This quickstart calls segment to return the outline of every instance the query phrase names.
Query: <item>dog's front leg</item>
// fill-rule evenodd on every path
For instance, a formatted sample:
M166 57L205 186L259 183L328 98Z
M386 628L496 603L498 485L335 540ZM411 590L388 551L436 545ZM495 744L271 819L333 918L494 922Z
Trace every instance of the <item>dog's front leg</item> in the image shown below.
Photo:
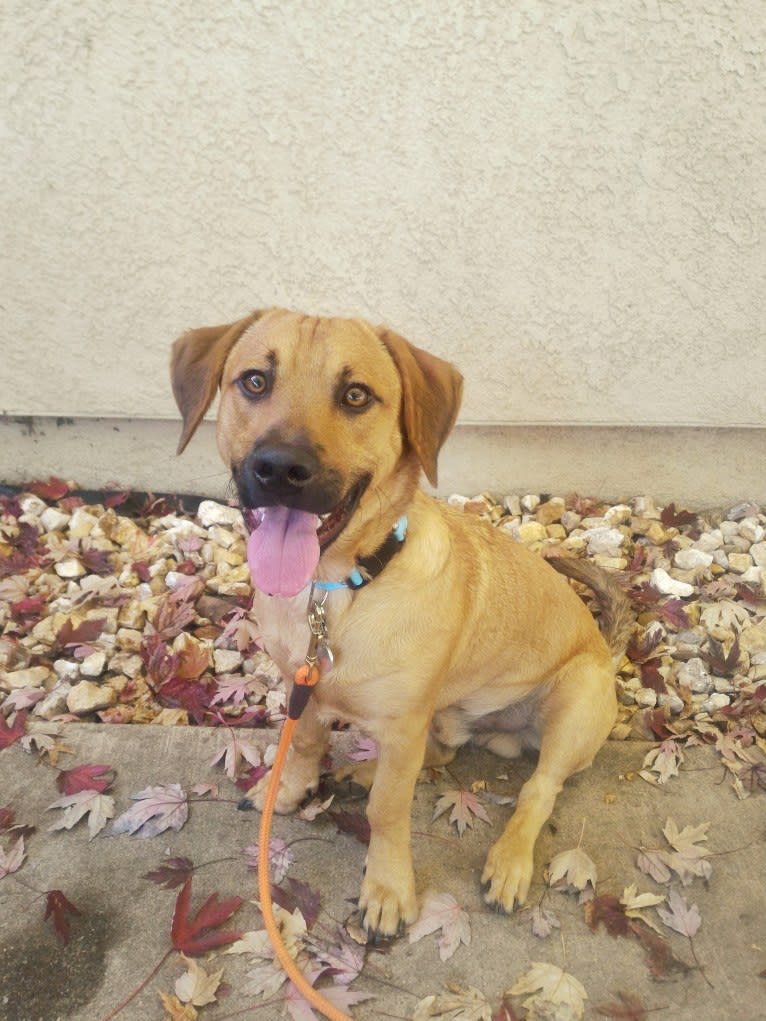
M281 776L275 811L281 814L288 814L296 810L306 797L316 792L319 782L320 764L329 744L329 729L319 720L315 700L310 700L296 724L288 756ZM245 799L262 810L271 776L267 774L246 794Z
M387 734L377 732L378 760L367 809L371 833L366 869L359 900L360 918L371 943L402 934L405 925L415 921L417 914L414 874L411 851L411 807L416 780L423 763L427 737L427 722L403 726L398 722L388 721Z

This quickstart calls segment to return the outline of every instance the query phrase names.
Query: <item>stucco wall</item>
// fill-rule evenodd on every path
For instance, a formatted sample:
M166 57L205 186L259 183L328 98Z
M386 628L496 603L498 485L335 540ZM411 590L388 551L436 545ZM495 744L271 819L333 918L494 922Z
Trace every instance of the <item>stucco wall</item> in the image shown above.
M253 307L277 303L312 311L365 315L456 361L468 377L462 423L759 426L766 424L764 209L766 205L766 21L763 0L624 0L420 0L280 0L276 2L105 0L5 0L0 10L0 80L5 98L0 197L4 242L0 248L2 339L0 411L14 415L100 416L156 419L176 416L166 373L167 345L183 328L236 317Z

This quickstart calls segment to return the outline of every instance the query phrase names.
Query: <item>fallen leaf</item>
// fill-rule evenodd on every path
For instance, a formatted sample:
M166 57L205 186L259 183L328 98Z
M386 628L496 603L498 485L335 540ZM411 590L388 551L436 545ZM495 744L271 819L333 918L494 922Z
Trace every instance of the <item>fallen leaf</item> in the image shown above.
M171 928L171 939L174 948L189 956L199 956L213 949L233 943L240 938L241 932L218 932L214 931L234 914L242 904L242 898L234 897L218 902L218 893L211 894L192 919L189 914L190 908L192 879L188 878L185 882L177 898Z
M61 890L52 890L47 892L46 901L46 907L44 919L52 918L54 930L63 943L67 944L70 934L68 914L80 916L81 912L66 897Z
M660 935L638 922L631 922L630 926L633 933L640 941L647 955L647 965L653 977L659 980L664 980L675 974L685 974L690 970L689 966L674 954L668 942Z
M592 930L596 931L599 924L603 924L609 934L614 937L626 936L630 930L629 924L625 909L619 899L613 895L607 894L596 897L585 905L584 912L586 921Z
M545 939L552 933L553 929L557 929L561 927L561 923L555 913L538 905L531 910L531 930L533 935L539 939Z
M508 992L512 996L533 993L523 1002L528 1012L528 1021L535 1021L544 1019L551 1021L579 1021L584 1012L584 1003L587 998L586 990L576 978L555 965L542 962L533 962L532 968L515 983Z
M664 862L677 873L683 885L688 885L694 877L709 878L712 872L712 864L706 860L711 853L709 849L699 846L700 842L707 839L708 822L693 826L686 826L680 832L673 818L668 817L662 832L677 854L664 854Z
M61 770L56 779L56 784L59 791L67 796L86 790L95 791L99 793L106 791L113 782L114 774L111 766L105 765L88 763L77 766L67 770Z
M449 893L426 892L418 919L409 929L409 942L413 943L440 929L441 935L438 943L440 959L444 962L453 955L461 943L467 946L471 943L470 919L467 913Z
M688 905L678 890L672 889L668 897L668 908L658 907L657 912L664 923L677 932L691 939L697 932L701 924L701 919L697 905Z
M223 973L223 969L208 974L196 961L181 954L182 958L187 967L185 974L176 980L174 988L177 998L184 1003L190 1003L196 1007L207 1005L216 1001L215 994L220 984Z
M307 934L304 940L304 946L318 966L323 966L331 971L334 984L346 985L355 980L361 972L365 962L367 948L356 943L341 926L337 926L337 937L335 942L320 938L313 934Z
M682 746L677 740L667 739L656 748L650 750L646 755L643 761L643 769L639 772L643 778L661 785L667 782L671 777L679 775L679 766L684 762L684 756ZM647 771L656 774L656 778L646 774Z
M88 827L91 841L105 826L114 815L114 798L94 790L81 790L76 793L62 797L47 807L46 811L57 809L64 809L62 817L49 827L49 832L65 829L70 829L86 815L88 819Z
M432 822L451 808L449 822L456 825L459 835L462 836L467 827L474 827L474 816L487 823L491 822L477 795L468 791L455 789L443 793L437 803L432 818Z
M253 767L261 766L261 756L257 747L241 739L234 731L230 731L228 739L224 747L219 750L210 761L210 768L222 761L226 775L231 779L235 781L244 761L248 763Z
M268 861L269 873L272 883L278 884L282 882L294 860L294 854L289 844L280 838L272 838L269 842ZM248 868L258 871L259 846L257 842L245 848L244 853Z
M0 846L0 879L17 871L21 866L25 857L24 840L24 836L19 836L7 854Z
M369 821L364 813L353 813L342 810L334 810L327 813L335 824L338 832L344 832L353 836L361 843L365 845L369 845L371 833Z
M584 892L589 885L594 890L597 877L597 869L595 863L580 846L558 853L551 861L547 870L547 881L550 887L567 892Z
M13 718L12 724L8 724L5 717L0 714L0 749L6 748L22 738L25 732L25 722L28 711L24 709L17 712Z
M141 876L167 889L172 889L181 885L192 875L194 868L193 862L188 857L166 857L158 868Z
M171 996L161 991L159 994L164 1008L167 1013L165 1021L197 1021L198 1013L191 1003L182 1004L175 995Z
M70 616L57 632L52 652L61 652L74 647L88 644L97 640L101 635L106 624L106 618L90 619L85 620L75 627Z
M304 929L312 927L318 918L321 896L319 892L311 888L307 883L289 877L286 879L287 887L273 885L271 890L273 902L280 907L289 915L295 915L296 910L302 916Z
M149 787L131 796L131 799L139 803L126 810L116 819L112 828L113 832L135 834L141 837L153 837L169 829L180 830L188 818L188 804L186 794L178 784Z

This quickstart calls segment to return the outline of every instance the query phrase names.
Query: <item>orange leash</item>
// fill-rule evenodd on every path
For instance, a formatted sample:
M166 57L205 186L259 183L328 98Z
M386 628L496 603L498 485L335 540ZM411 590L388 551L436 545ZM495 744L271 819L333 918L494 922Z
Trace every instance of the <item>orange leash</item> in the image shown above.
M354 1021L350 1017L330 1002L310 985L287 950L274 916L269 875L269 843L272 821L281 775L287 756L296 722L319 678L319 670L315 664L309 662L302 665L296 673L288 707L288 715L283 726L263 808L259 834L258 875L258 891L265 928L279 962L293 984L312 1006L319 1011L330 1021Z

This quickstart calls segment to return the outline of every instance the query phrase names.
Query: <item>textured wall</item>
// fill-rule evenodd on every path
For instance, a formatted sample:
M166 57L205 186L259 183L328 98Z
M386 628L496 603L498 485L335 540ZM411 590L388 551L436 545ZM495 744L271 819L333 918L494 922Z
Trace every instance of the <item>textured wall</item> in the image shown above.
M167 344L184 327L235 317L261 303L366 315L459 362L468 377L463 422L760 425L766 423L764 208L766 204L766 21L763 0L581 0L421 0L289 0L249 2L186 0L3 0L0 16L0 73L4 102L0 313L3 323L0 410L11 414L174 416L166 375Z

